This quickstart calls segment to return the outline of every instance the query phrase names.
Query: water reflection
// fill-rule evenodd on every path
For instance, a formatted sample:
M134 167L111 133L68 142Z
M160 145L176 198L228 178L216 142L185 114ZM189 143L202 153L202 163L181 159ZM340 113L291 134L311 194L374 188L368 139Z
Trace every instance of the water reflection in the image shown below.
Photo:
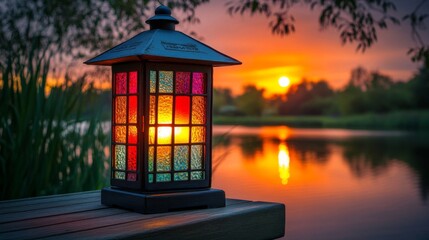
M285 185L288 183L288 179L290 178L290 169L289 164L290 166L290 160L289 151L287 147L286 143L280 143L279 146L278 155L279 173L282 184Z
M251 128L237 127L222 137L223 142L214 146L213 170L213 186L224 189L228 197L255 200L283 202L288 206L286 232L290 239L297 239L329 238L334 232L337 239L376 239L412 235L414 239L427 239L429 231L425 224L429 221L429 138L423 135L407 134L396 132L384 132L314 129L291 129L284 127L269 127ZM215 127L214 133L216 139L230 127Z

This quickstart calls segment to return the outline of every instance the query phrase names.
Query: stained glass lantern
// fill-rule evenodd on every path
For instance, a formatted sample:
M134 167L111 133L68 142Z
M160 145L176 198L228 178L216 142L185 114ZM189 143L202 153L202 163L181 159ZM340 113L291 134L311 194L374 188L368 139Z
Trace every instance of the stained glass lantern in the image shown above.
M211 188L212 167L211 169L212 103L213 67L241 64L240 62L174 29L178 22L171 14L170 9L161 5L155 11L155 15L146 21L150 26L150 30L141 33L84 63L86 64L112 66L112 105L111 186L102 190L101 200L103 204L131 209L138 212L147 213L165 212L180 209L221 207L225 205L225 195L223 191Z

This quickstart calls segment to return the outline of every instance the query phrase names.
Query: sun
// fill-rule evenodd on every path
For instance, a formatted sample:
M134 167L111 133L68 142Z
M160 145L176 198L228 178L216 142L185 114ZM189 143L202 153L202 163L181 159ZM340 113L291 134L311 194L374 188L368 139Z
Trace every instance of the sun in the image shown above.
M280 87L286 88L287 87L290 85L290 79L288 77L284 76L283 76L279 78L278 82Z

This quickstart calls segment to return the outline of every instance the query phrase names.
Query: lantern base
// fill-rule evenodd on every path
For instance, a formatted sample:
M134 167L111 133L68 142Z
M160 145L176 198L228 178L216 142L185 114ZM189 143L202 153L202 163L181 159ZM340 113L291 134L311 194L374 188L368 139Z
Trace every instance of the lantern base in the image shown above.
M223 190L215 189L208 189L188 191L168 193L144 193L124 190L112 187L102 188L101 195L101 203L108 206L124 208L137 212L146 214L159 213L184 210L214 208L225 207L225 194Z

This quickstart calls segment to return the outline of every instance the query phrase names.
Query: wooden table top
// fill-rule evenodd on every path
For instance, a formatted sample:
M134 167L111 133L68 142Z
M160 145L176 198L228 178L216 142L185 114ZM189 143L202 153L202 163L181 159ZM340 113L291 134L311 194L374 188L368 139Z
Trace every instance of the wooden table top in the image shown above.
M142 214L105 206L100 204L100 191L90 191L77 193L39 197L6 201L0 201L0 239L33 239L37 238L58 239L92 239L133 238L156 239L270 239L283 237L285 229L285 205L277 203L257 202L242 200L227 199L226 207L222 208L205 209L153 214Z

